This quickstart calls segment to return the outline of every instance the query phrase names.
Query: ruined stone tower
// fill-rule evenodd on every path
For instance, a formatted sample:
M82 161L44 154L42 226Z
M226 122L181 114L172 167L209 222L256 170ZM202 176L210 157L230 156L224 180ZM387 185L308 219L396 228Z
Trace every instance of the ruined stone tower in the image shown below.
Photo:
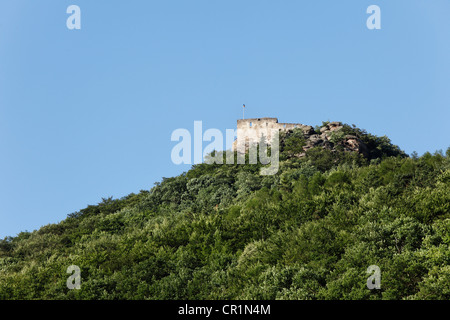
M257 118L237 120L237 138L233 144L233 151L240 150L245 150L246 147L251 144L257 143L263 139L266 143L270 144L272 140L272 133L274 129L280 131L285 131L296 128L301 128L305 133L309 133L313 128L310 126L297 123L278 123L278 119L265 117L266 118Z

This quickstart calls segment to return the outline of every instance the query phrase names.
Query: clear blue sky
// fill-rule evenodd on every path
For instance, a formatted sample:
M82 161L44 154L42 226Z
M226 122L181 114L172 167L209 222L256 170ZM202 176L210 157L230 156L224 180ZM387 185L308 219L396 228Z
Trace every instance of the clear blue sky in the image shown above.
M69 214L109 196L117 198L152 187L153 183L187 170L188 166L176 166L171 162L170 153L175 143L170 141L171 132L179 127L193 130L193 120L202 120L204 128L233 129L245 103L247 117L278 117L280 122L297 122L313 125L329 120L354 124L376 135L386 135L408 153L444 150L449 146L450 66L450 2L446 0L416 0L268 1L260 0L184 1L0 0L0 238L63 220ZM381 6L382 30L367 30L367 7L373 4ZM67 6L75 4L81 7L82 30L67 30Z

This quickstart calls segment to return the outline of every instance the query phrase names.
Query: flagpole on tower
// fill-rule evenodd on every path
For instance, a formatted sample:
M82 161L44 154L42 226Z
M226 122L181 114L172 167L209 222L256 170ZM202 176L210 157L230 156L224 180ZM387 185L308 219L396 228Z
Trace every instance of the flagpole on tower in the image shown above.
M243 104L243 119L245 119L245 104Z

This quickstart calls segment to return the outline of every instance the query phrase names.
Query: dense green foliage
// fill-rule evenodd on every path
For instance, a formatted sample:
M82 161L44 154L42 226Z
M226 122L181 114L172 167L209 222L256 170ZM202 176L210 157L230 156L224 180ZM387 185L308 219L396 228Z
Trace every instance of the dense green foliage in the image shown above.
M260 165L195 165L189 172L173 178L166 178L151 189L119 199L108 199L70 215L62 222L45 226L34 232L22 232L18 236L0 240L0 299L450 299L450 151L408 157L386 138L375 137L361 130L347 126L348 134L356 134L369 146L370 156L367 160L356 153L330 151L317 148L309 150L305 158L292 157L303 143L302 136L295 131L282 136L282 153L279 173L273 176L259 176ZM71 265L78 265L83 273L81 290L68 290L66 268ZM368 290L366 268L375 264L381 268L381 290Z

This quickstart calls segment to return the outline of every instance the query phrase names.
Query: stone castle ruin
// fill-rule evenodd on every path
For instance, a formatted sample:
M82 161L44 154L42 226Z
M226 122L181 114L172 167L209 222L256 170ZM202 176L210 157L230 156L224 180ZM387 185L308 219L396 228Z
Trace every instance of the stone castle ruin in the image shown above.
M333 150L337 142L333 140L333 135L344 127L341 122L330 122L320 128L320 132L316 132L312 126L298 123L279 123L277 118L257 118L237 120L237 139L233 142L232 151L244 152L248 149L250 145L258 144L262 141L269 145L271 144L273 130L284 131L292 130L298 128L302 130L307 144L303 148L304 152L298 155L300 157L306 155L306 151L311 148L318 147ZM343 150L357 152L367 156L368 152L367 146L356 136L349 135L345 135L338 143L342 146Z
M234 141L232 151L241 150L246 150L249 145L258 143L262 140L266 143L270 145L272 140L272 134L273 130L284 131L291 130L295 128L301 128L305 134L309 134L314 131L313 126L305 125L298 123L279 123L277 118L270 118L266 117L264 118L257 118L237 120L237 139Z

